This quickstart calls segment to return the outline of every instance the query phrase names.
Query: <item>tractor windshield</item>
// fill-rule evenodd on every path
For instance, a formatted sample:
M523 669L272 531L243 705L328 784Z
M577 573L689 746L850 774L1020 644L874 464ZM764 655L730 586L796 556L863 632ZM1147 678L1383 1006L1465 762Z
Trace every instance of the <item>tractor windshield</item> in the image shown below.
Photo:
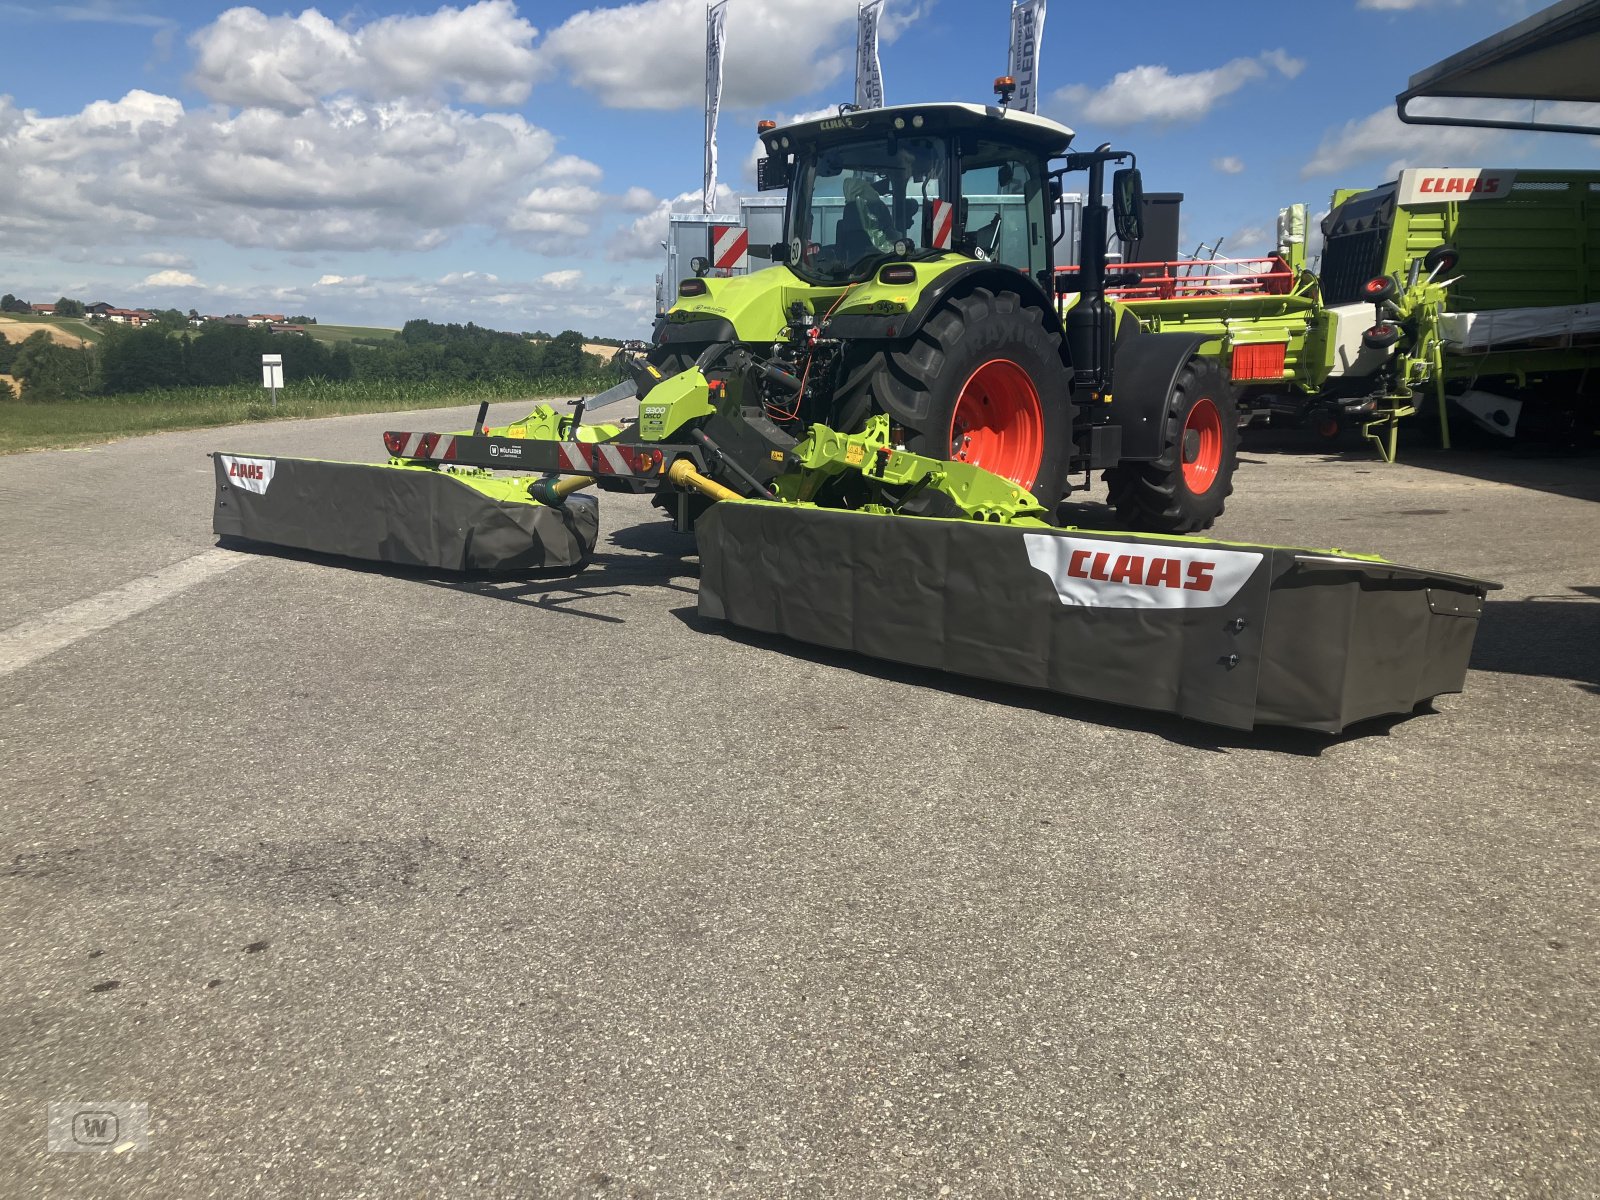
M897 242L903 255L950 246L954 207L940 197L948 195L946 147L942 140L924 137L878 138L822 145L801 158L794 196L789 261L801 275L821 283L844 283L864 278L880 260L896 252Z

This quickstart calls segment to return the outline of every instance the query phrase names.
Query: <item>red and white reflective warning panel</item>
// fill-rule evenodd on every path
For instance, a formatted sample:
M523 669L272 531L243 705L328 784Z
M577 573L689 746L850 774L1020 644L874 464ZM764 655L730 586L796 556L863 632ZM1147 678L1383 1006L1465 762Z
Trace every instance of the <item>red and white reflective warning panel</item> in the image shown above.
M1102 542L1047 534L1025 534L1024 543L1031 566L1050 577L1062 604L1095 608L1146 609L1215 608L1228 604L1255 572L1264 557L1261 553L1182 544Z
M710 230L711 258L712 268L723 270L744 269L748 264L749 231L741 226L711 225Z
M931 202L930 233L930 247L937 249L950 249L953 241L954 206L951 202L935 200Z
M447 434L408 432L389 432L384 435L385 446L393 456L414 460L427 460L448 461L456 459L455 435Z

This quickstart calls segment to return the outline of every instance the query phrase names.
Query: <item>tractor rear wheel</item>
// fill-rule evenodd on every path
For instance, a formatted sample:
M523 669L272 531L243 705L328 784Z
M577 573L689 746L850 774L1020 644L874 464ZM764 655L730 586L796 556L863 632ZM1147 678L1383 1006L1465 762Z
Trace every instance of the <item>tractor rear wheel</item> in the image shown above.
M843 428L854 429L873 412L884 412L906 431L906 448L928 457L969 462L1020 484L1053 511L1064 494L1071 442L1070 373L1062 361L1060 335L1046 328L1043 311L1025 305L1016 293L978 288L968 295L949 300L936 309L913 338L876 352L847 376L837 414Z
M1209 528L1223 512L1237 463L1238 435L1237 403L1231 383L1214 359L1195 357L1182 368L1167 399L1161 455L1151 462L1123 462L1103 473L1109 488L1109 502L1128 529L1184 534Z

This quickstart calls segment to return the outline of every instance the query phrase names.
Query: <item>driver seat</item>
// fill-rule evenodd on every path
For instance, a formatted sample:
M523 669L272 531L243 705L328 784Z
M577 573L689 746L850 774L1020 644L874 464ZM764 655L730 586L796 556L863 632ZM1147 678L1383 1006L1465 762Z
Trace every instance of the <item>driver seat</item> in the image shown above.
M874 246L862 223L858 208L853 204L846 204L836 230L838 255L845 263L853 263L873 252Z

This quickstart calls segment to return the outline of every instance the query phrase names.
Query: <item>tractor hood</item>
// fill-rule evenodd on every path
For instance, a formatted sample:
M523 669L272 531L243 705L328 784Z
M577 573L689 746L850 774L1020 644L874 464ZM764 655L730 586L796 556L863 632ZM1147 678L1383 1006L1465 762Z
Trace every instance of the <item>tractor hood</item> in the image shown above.
M671 309L657 321L655 339L658 344L707 344L720 341L771 342L787 338L788 308L798 300L820 316L845 287L818 287L801 280L788 266L775 266L740 277L707 277L694 281L705 286L701 295L681 296Z

